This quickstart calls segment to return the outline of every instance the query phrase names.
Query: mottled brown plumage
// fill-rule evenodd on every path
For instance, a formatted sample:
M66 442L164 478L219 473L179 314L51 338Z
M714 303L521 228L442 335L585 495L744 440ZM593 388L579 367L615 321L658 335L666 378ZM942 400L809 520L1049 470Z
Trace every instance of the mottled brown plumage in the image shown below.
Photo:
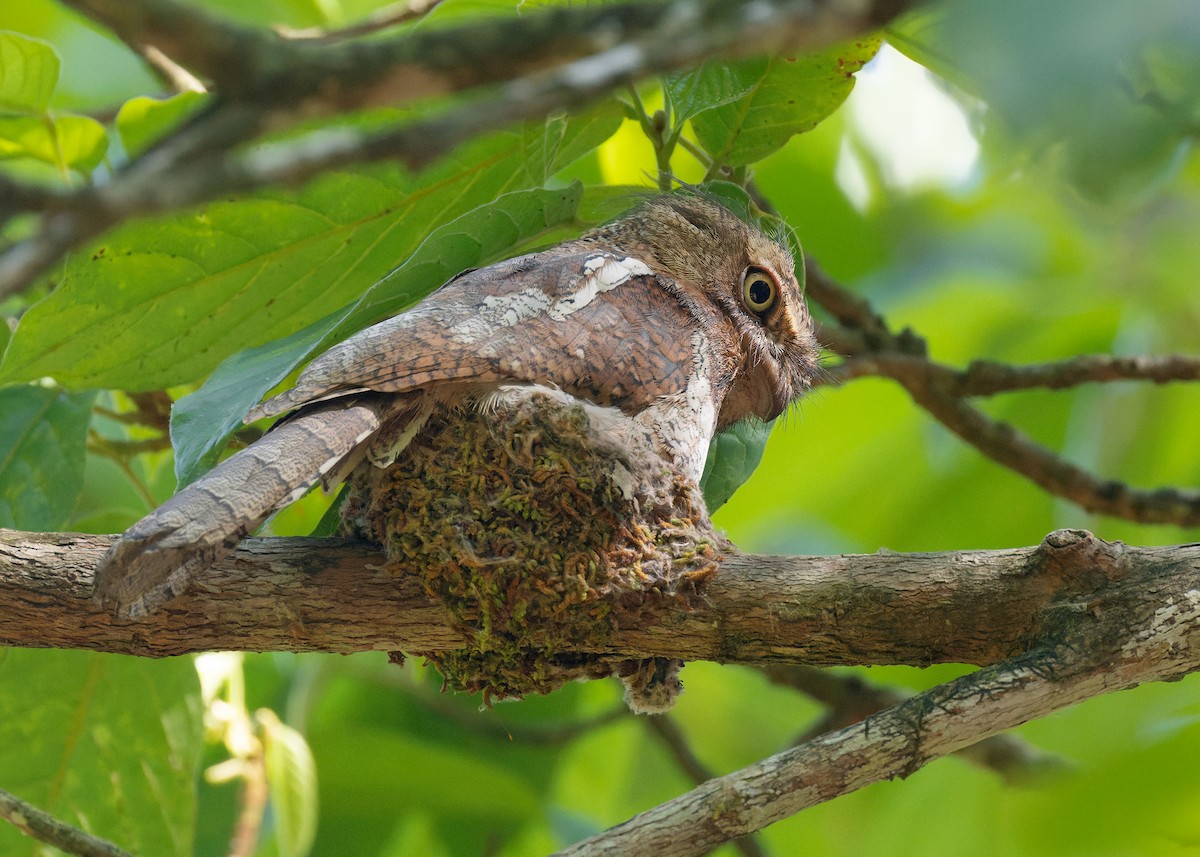
M297 411L261 440L226 461L124 533L98 568L96 598L119 613L132 616L153 609L265 520L269 514L320 481L337 482L365 460L386 467L438 406L482 405L513 385L537 385L586 402L593 422L653 448L691 479L699 478L713 433L749 416L771 420L806 389L815 371L817 349L789 250L702 196L656 197L610 225L553 248L459 275L409 311L366 329L313 360L293 387L250 411L246 421Z

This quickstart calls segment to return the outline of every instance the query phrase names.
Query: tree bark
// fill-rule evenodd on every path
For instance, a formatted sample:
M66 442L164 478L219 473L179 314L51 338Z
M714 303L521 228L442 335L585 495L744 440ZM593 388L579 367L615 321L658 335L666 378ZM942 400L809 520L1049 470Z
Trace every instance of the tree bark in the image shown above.
M1128 641L1155 611L1175 609L1200 592L1200 545L1137 547L1105 542L1084 531L1057 531L1036 547L993 551L793 557L734 554L726 557L702 597L651 624L625 624L595 649L598 653L747 663L870 664L994 663L1086 631ZM69 533L37 534L0 529L0 644L27 647L80 648L156 657L215 649L266 651L446 650L464 646L463 634L451 626L447 612L424 593L413 575L393 565L385 570L383 553L375 546L341 540L283 538L249 539L164 610L139 620L116 620L91 603L92 569L113 538Z

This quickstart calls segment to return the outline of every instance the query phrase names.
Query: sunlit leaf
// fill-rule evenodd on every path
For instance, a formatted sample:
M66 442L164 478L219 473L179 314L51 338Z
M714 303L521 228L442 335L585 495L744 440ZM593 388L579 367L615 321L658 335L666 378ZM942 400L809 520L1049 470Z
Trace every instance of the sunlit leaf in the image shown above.
M138 97L131 99L121 106L116 119L116 126L126 152L131 156L139 155L156 140L205 103L206 97L203 93L186 91L165 99Z
M754 77L744 74L740 66L721 61L711 60L694 70L667 75L664 79L664 88L677 124L705 110L710 110L746 96L754 86Z
M57 53L49 44L14 32L0 31L0 110L39 113L45 111L58 79L60 62Z
M29 386L0 389L0 527L34 530L51 530L63 527L69 520L82 488L86 434L93 396L89 394L69 394L57 389Z
M396 167L380 166L349 174L326 174L296 193L213 204L198 212L125 224L68 261L60 286L24 315L0 367L0 379L10 382L51 376L70 386L108 386L131 390L157 389L198 379L235 352L289 335L353 301L411 253L431 231L509 191L540 186L548 176L611 132L612 122L593 120L588 112L578 115L579 131L552 121L561 144L551 153L540 140L535 148L546 158L533 157L524 132L502 132L471 143L415 178ZM136 336L139 348L129 349L128 336Z
M707 88L727 92L744 90L745 94L732 101L697 113L691 121L699 141L718 163L736 166L752 163L776 151L795 135L809 130L833 112L848 96L854 84L853 75L879 50L880 37L868 36L818 53L792 57L763 57L736 63L720 76L714 68L706 76L720 82Z
M66 169L89 172L100 163L107 149L107 136L102 125L89 117L72 115L64 115L53 118L37 116L0 116L0 158L15 158L28 157Z

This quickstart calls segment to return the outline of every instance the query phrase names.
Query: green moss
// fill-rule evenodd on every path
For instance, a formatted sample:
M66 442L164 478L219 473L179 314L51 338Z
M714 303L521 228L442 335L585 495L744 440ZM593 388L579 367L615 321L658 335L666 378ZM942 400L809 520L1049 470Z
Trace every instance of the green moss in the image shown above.
M642 624L695 595L715 570L720 548L695 487L645 450L620 450L593 435L582 407L565 407L546 396L536 396L486 415L466 411L437 413L388 471L365 465L354 474L343 510L344 530L383 544L397 569L420 569L425 590L446 605L471 646L460 651L423 653L438 667L451 689L483 692L485 699L548 692L572 679L613 674L662 676L670 671L600 654L616 627ZM633 496L626 496L615 474L635 473Z

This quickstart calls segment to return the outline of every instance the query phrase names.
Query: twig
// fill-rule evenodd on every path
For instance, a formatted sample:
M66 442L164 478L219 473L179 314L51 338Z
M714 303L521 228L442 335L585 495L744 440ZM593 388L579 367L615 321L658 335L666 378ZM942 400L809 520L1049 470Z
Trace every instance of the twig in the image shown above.
M265 759L260 742L256 740L257 748L249 756L239 759L242 783L238 798L238 814L230 839L228 857L252 857L258 850L258 842L270 792Z
M1134 377L1162 381L1191 379L1200 367L1200 361L1189 357L1169 357L1158 359L1087 358L1044 366L996 368L999 364L977 363L962 374L926 358L925 342L909 329L895 335L867 302L832 280L814 263L806 263L807 294L836 317L841 324L822 324L819 333L824 344L852 357L851 366L840 375L843 379L871 374L891 378L902 385L914 401L954 433L992 459L1033 481L1051 494L1072 501L1085 510L1138 522L1192 527L1200 524L1200 491L1171 487L1141 490L1118 481L1099 478L1040 445L1008 423L995 420L964 400L965 396L1016 388L1027 382L1042 386L1070 386L1067 382ZM836 367L828 374L836 381L840 376Z
M961 397L975 397L1038 388L1057 390L1092 383L1127 381L1148 381L1158 384L1180 381L1200 381L1200 358L1178 355L1125 357L1106 355L1081 355L1067 360L1039 364L1015 365L986 360L975 360L964 371L939 366L939 382L950 394ZM829 371L830 379L839 382L870 375L890 374L898 370L899 363L920 359L902 355L889 354L882 357L892 365L887 371L880 367L879 355L866 354L860 357L851 357Z
M175 93L190 92L202 93L207 91L205 85L187 70L175 62L158 48L153 45L140 46L131 46L162 79Z
M83 857L132 857L129 853L111 842L94 836L60 821L44 811L29 804L7 791L0 789L0 815L24 834L55 847L66 853Z

